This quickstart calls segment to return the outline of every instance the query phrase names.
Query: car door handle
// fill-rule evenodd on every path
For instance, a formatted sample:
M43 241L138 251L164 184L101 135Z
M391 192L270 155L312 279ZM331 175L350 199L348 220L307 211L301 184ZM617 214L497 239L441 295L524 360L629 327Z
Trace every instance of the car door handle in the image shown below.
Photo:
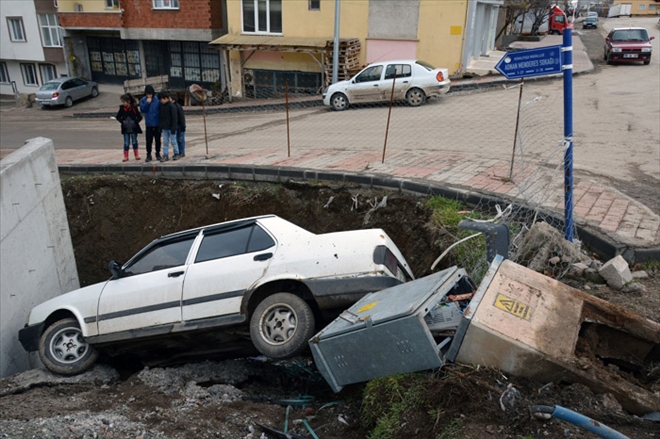
M273 254L269 252L270 253L265 253L257 255L254 256L253 260L256 261L263 261L269 259L273 256Z
M184 274L184 271L175 271L177 272L172 272L168 273L168 277L179 277L179 276Z
M378 87L379 85L378 84L374 84L373 87Z
M408 81L403 81L403 83L407 84L408 83L410 82Z

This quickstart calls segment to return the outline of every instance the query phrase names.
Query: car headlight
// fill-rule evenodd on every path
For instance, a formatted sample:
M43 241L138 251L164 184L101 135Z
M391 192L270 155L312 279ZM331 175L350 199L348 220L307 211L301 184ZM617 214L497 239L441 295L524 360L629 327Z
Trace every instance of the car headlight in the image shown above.
M642 48L641 52L642 51L644 53L649 53L653 50L650 48Z
M620 48L612 48L612 52L620 52L623 50Z

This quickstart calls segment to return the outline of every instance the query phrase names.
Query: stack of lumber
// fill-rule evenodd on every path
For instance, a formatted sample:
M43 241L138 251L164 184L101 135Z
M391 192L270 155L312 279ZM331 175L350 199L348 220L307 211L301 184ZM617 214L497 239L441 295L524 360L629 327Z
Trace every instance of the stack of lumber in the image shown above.
M340 39L338 53L338 80L345 80L351 77L361 69L359 58L359 54L361 49L361 44L359 39L355 38L349 39ZM325 77L326 87L332 79L332 71L334 51L334 40L329 40L326 45L325 50Z

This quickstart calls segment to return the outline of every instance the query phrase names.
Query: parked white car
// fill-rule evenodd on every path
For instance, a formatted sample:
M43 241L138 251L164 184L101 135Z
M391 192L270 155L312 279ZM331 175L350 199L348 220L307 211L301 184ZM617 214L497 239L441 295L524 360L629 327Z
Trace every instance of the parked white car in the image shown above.
M49 370L62 375L74 375L89 369L97 359L98 351L138 340L143 350L149 341L184 334L192 339L197 331L209 330L213 333L224 327L248 324L251 341L263 355L278 359L290 357L303 351L315 331L316 317L325 312L344 310L366 294L408 281L414 277L403 255L382 229L357 230L316 235L274 215L268 215L217 224L176 233L156 239L130 259L124 266L112 261L109 266L112 276L108 281L82 288L49 300L33 308L25 327L19 331L19 340L27 351L38 351L42 361Z
M448 92L451 84L447 69L434 67L420 60L398 60L371 64L361 71L351 79L338 82L329 86L323 97L324 105L330 106L338 112L347 109L350 104L378 102L389 102L393 93L393 99L397 101L404 100L411 106L418 106L424 104L427 98L439 96Z

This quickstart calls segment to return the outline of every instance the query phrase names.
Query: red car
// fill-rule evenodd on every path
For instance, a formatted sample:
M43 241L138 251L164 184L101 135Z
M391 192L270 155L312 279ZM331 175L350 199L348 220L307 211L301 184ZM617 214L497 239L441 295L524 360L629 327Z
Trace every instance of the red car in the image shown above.
M650 36L645 28L616 28L611 30L605 40L604 57L608 64L615 62L643 62L646 66L650 63L652 51L652 46L651 41L656 37Z

